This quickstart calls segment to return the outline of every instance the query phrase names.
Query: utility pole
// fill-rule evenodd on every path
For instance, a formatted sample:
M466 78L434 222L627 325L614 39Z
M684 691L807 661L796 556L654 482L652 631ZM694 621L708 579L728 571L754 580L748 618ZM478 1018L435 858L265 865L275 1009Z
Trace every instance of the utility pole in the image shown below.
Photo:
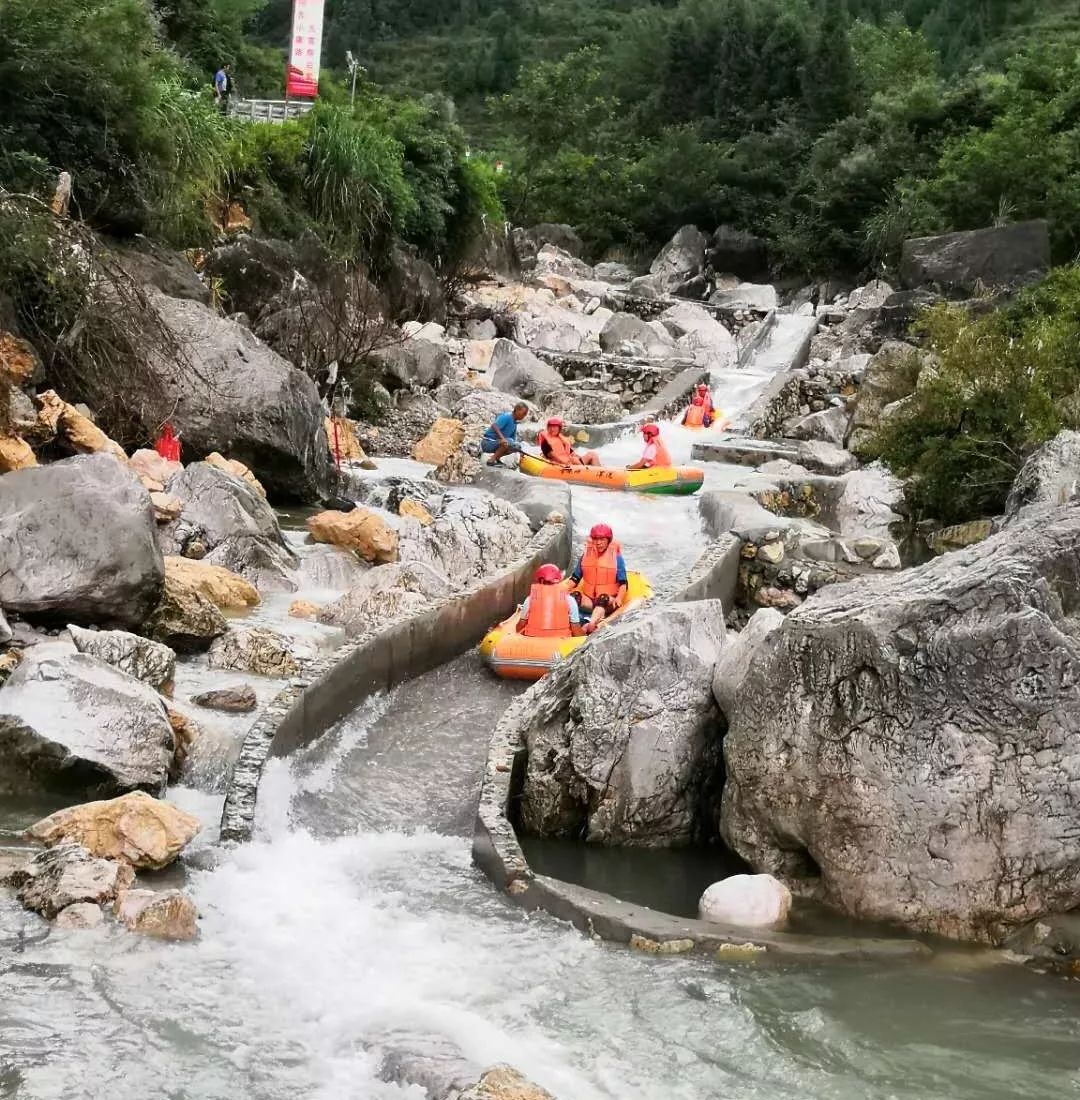
M357 76L360 71L367 71L358 61L351 51L346 50L346 62L348 70L351 75L351 89L350 102L351 108L355 103L355 97Z

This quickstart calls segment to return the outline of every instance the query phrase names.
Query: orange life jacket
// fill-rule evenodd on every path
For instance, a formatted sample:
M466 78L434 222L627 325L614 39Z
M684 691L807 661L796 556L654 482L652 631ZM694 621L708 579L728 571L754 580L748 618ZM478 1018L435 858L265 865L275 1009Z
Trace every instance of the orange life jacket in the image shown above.
M550 455L545 455L550 461L564 465L579 464L581 460L578 456L574 454L571 441L561 433L557 435L550 435L544 431L540 431L537 436L537 442L542 448L545 442L550 449Z
M527 620L519 632L530 637L569 637L571 633L570 611L567 602L567 594L560 585L537 584L531 585Z
M699 427L703 426L706 413L705 405L695 405L691 404L688 408L683 421L684 425L690 427Z
M587 545L581 560L582 578L578 586L579 590L592 601L599 595L616 596L621 588L617 578L617 560L622 548L613 540L602 555L597 555L594 543L590 541Z
M655 458L650 464L648 468L669 467L673 465L670 455L659 436L654 439L656 450Z
M703 406L705 414L711 413L713 409L713 404L711 392L707 392L701 395L703 398Z

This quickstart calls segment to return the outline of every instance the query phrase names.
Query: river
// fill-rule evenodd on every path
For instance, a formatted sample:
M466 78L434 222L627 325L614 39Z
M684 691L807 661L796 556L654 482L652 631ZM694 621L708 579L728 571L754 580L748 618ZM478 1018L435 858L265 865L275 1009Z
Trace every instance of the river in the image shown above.
M394 1081L396 1075L428 1083L434 1094L497 1061L510 1062L563 1100L1046 1100L1080 1094L1080 1002L1077 983L1038 976L989 952L952 949L919 963L716 963L700 957L651 957L592 940L543 914L526 915L495 892L470 863L470 837L487 733L518 687L494 680L468 654L390 693L370 700L307 750L268 766L259 800L256 841L222 850L211 826L195 841L185 877L201 913L201 938L191 945L163 945L108 927L89 932L51 931L0 891L0 1097L54 1100L126 1095L194 1100L381 1100L423 1100L427 1089ZM629 561L666 587L685 574L702 547L695 502L579 490L573 501L578 532L602 518L614 526ZM222 796L180 787L169 796L208 823L217 822ZM0 815L0 840L49 806L10 803ZM608 460L625 459L639 444L633 437L605 449ZM716 468L709 484L738 478L739 472ZM677 455L690 437L672 428Z

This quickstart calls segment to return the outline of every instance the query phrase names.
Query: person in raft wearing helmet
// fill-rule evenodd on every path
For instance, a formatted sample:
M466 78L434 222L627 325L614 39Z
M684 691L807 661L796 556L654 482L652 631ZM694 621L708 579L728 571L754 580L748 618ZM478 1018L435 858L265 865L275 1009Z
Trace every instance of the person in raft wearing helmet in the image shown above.
M546 428L537 434L537 442L546 460L561 465L579 465L592 466L599 465L598 455L590 451L580 455L573 449L571 439L563 433L564 421L556 416L547 419Z
M627 595L627 573L620 546L614 540L612 528L606 524L597 524L591 528L587 544L567 583L572 585L571 595L590 618L582 633L591 634L605 617L622 607Z
M642 426L641 431L646 443L642 457L637 463L627 466L626 470L638 470L672 466L671 457L661 439L659 426L654 423L647 423Z
M711 394L708 387L704 382L697 386L691 402L682 419L682 424L691 427L710 427L714 418L714 412Z
M488 461L488 466L500 466L502 458L514 451L520 451L520 446L516 440L517 424L525 419L528 414L527 406L522 403L515 405L512 411L499 414L494 421L485 431L481 440L481 452L491 456Z
M563 573L555 564L545 564L537 569L529 594L519 609L520 616L517 631L528 637L580 637L583 633L580 610L577 601L563 588Z

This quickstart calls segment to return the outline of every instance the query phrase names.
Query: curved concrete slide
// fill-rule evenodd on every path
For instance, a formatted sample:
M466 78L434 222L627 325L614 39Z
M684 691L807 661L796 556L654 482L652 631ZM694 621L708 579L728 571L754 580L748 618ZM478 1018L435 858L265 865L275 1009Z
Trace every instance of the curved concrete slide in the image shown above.
M419 615L392 620L345 646L325 661L312 664L271 701L248 730L229 781L221 823L222 840L245 841L252 837L259 782L268 757L285 755L323 735L335 723L371 695L386 690L445 663L479 642L492 625L506 617L527 593L537 566L550 561L566 567L571 550L571 530L567 524L546 524L533 536L520 559L513 565L444 600Z

